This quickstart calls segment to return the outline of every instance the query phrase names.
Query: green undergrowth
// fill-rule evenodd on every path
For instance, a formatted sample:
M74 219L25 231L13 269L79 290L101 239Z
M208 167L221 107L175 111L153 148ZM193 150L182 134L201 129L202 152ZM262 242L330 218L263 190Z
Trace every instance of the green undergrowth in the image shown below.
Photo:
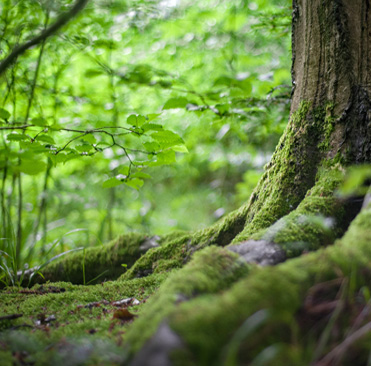
M174 353L174 365L235 365L239 364L274 365L308 365L324 357L335 347L339 345L371 320L368 314L370 305L371 273L370 259L371 255L371 208L361 212L351 225L344 237L328 248L290 260L274 267L252 268L248 276L244 276L229 288L220 288L215 294L211 293L204 294L174 305L180 287L187 285L186 274L192 267L192 262L169 278L152 300L146 304L140 319L134 323L128 334L127 340L136 351L142 346L146 338L141 338L139 331L143 329L143 325L153 321L155 309L165 309L156 319L156 323L161 323L161 319L166 319L171 328L184 340L185 348ZM348 345L340 361L328 364L347 365L365 365L370 351L370 332L365 337ZM203 250L197 258L206 261L213 256ZM187 362L178 356L184 352L189 356ZM197 277L198 273L194 267L193 276ZM201 265L200 274L204 270Z
M132 297L140 301L140 305L133 305L128 308L129 312L135 316L140 315L141 308L149 296L153 294L168 275L168 272L128 281L122 281L108 282L92 286L73 285L67 282L59 282L36 285L30 289L16 288L7 288L2 290L0 294L0 318L7 315L18 314L23 316L13 320L0 320L0 365L32 364L41 365L67 365L95 364L95 358L99 364L118 364L125 360L127 355L122 347L127 329L133 319L127 318L119 313L119 308L111 303L113 302Z

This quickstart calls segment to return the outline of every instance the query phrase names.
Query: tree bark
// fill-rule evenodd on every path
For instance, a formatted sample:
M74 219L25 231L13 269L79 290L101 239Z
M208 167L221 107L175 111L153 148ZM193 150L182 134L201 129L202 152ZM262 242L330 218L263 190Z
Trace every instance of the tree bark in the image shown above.
M292 100L291 112L296 111L302 101L310 101L313 108L321 108L331 102L332 112L336 119L333 123L334 130L331 136L331 144L327 157L333 158L339 151L352 163L369 162L371 158L370 130L371 56L370 31L371 33L370 6L369 0L344 1L303 1L293 0L293 29L292 36L293 52L292 75L294 89Z
M133 325L128 335L134 357L131 365L148 365L154 355L167 364L210 365L250 364L270 348L276 352L276 356L264 364L277 365L320 363L326 348L323 344L326 335L317 334L319 344L313 358L305 359L305 344L300 343L307 335L300 322L307 321L316 304L308 305L308 297L315 286L342 293L349 280L349 260L357 273L362 272L369 257L371 208L367 203L361 213L363 198L356 202L339 199L334 193L342 181L346 168L351 165L371 162L371 6L369 0L343 0L326 1L293 0L292 48L293 52L292 67L293 88L290 121L263 176L248 203L243 207L206 232L190 239L189 243L194 248L215 244L229 248L244 258L251 258L250 248L256 245L271 249L275 245L290 258L332 243L346 232L342 240L324 250L295 260L289 260L273 268L247 270L227 292L220 284L213 290L197 282L192 284L192 277L207 277L210 283L218 280L208 272L208 263L213 257L215 265L230 255L223 249L203 250L181 270L166 281L156 296L148 302L141 316ZM332 297L331 307L327 302L328 309L326 314L340 314L342 303ZM238 261L223 267L232 273L236 270ZM149 252L153 259L166 258L158 247L156 256ZM302 353L295 356L289 347L297 347ZM348 325L350 320L347 315L343 315L343 322ZM146 261L142 257L134 267ZM367 345L361 351L370 351ZM326 228L326 219L331 223ZM201 260L205 266L198 266Z

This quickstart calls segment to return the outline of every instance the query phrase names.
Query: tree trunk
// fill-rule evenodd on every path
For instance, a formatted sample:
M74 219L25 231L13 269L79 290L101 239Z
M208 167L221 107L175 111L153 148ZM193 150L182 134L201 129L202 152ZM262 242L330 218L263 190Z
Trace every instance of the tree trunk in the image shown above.
M212 228L195 234L184 241L171 243L143 256L126 275L140 273L140 267L158 270L157 263L169 260L178 260L179 253L168 248L180 248L188 254L211 244L229 247L204 249L181 270L169 278L147 305L140 318L133 325L127 337L135 356L131 365L155 365L150 360L157 359L158 364L207 365L230 365L245 364L264 359L266 365L331 364L353 364L353 353L344 357L344 349L322 357L328 350L329 339L340 344L347 334L352 309L342 317L342 325L338 324L339 313L344 309L344 292L348 297L346 301L352 302L364 280L356 281L355 289L349 290L349 278L369 269L366 263L371 254L369 245L371 237L371 207L362 200L340 199L334 193L343 179L345 169L351 165L371 162L371 43L371 6L369 0L347 0L325 1L294 0L292 38L293 61L292 68L293 89L290 121L263 176L248 203ZM262 269L241 264L241 258L270 265L332 243L346 232L345 236L333 246L279 265ZM326 336L325 322L318 325L316 317L323 320L332 315L337 327L337 335ZM370 346L358 346L364 361L357 364L366 364ZM306 354L308 347L305 342L314 342L313 354ZM227 278L236 284L226 286L225 282ZM212 268L218 268L218 277ZM312 326L319 328L311 333ZM255 248L261 251L261 255L257 254Z

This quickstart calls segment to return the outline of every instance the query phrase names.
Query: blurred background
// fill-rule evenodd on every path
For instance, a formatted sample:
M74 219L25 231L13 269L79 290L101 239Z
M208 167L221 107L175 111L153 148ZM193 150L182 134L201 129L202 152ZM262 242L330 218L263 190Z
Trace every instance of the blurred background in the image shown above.
M95 0L56 35L21 56L15 65L7 71L0 84L0 126L19 125L30 123L41 127L28 132L27 139L8 131L1 131L0 154L1 176L2 236L0 246L4 261L11 250L17 250L17 269L38 264L54 255L75 247L101 245L119 235L131 232L162 234L177 230L194 230L206 227L247 201L288 121L291 86L291 53L290 46L291 0L205 0L198 2L184 0L144 1ZM141 163L142 156L134 153L129 157L140 165L137 184L111 186L103 183L123 171L128 159L121 148L110 147L102 134L86 136L84 142L71 141L75 135L62 129L88 130L111 126L127 126L127 118L133 114L142 115L180 136L184 143L175 150L176 158L159 164ZM68 0L3 0L0 5L0 58L4 57L16 46L31 38L54 21L58 15L70 8L73 2ZM120 136L125 146L137 148L139 136ZM39 145L50 150L49 155L37 154L33 139L37 135ZM52 153L56 146L62 147L69 142L59 161ZM31 147L36 151L28 155Z

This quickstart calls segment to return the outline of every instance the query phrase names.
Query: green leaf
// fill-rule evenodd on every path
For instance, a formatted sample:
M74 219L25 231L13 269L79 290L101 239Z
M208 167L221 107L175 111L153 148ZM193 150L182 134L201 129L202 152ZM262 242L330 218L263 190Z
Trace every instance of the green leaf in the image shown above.
M147 84L151 82L152 75L152 71L150 66L146 65L136 65L132 71L127 75L129 80L132 82L136 83Z
M98 69L89 69L85 72L85 76L89 78L96 77L104 74L103 71L104 70Z
M19 159L24 160L32 160L36 159L33 151L28 149L28 145L27 147L22 147L22 150L19 151L17 155L18 155Z
M124 182L127 186L131 187L137 190L141 187L143 186L144 182L143 180L136 178L132 178L134 179L130 179Z
M163 126L159 124L150 123L147 123L143 124L141 128L146 132L150 130L159 131L163 130Z
M163 164L168 164L172 163L176 161L176 156L174 151L170 150L159 153L157 156L157 161L162 163Z
M51 136L47 135L40 135L37 137L37 141L45 142L51 144L55 144L55 142L54 140Z
M139 160L135 160L137 161L133 161L133 165L138 166L136 167L151 166L149 165L153 162L150 160L141 161ZM150 159L154 156L152 155L148 155L149 159Z
M11 115L6 109L0 108L0 119L7 120L8 120Z
M83 139L83 141L85 141L91 144L96 144L97 142L97 141L94 135L90 133L88 134L86 134Z
M140 115L138 115L137 118L137 125L138 127L142 125L146 122L146 118L144 116Z
M150 179L153 177L151 175L141 172L137 172L133 174L130 176L133 178Z
M47 164L44 162L36 160L23 160L20 165L16 167L16 171L17 170L28 175L35 175L42 172L46 170Z
M227 76L222 76L218 78L214 81L214 86L222 85L229 86L233 85L234 79L231 78Z
M142 144L147 151L151 152L155 152L159 150L160 150L160 144L156 142L146 142Z
M243 91L247 94L250 94L252 90L252 85L250 79L247 78L242 80L238 80L227 76L222 76L215 80L214 85L215 86L221 85L226 86L230 87L228 88L236 87Z
M104 181L102 185L103 188L111 188L120 185L124 183L124 181L122 181L116 178L115 176Z
M63 126L59 124L54 124L48 127L52 130L58 131L64 128L63 127Z
M107 142L103 141L99 141L101 142L98 142L96 146L99 147L97 146L106 147L111 146L111 144Z
M49 155L54 165L57 165L59 163L65 163L70 160L81 157L80 155L73 152L67 153L62 152L57 154L53 153L52 153Z
M230 105L228 104L218 104L214 106L216 107L215 108L219 111L220 114L224 114L229 111L230 107Z
M128 166L121 166L117 168L116 168L118 173L123 174L121 175L128 176L129 174L129 172L130 170Z
M147 117L147 121L150 122L157 118L157 117L161 115L161 113L156 113L158 114L148 114Z
M252 91L252 85L250 80L249 79L245 79L243 80L238 80L236 84L236 86L242 90L247 94L249 95Z
M148 165L152 166L155 166L168 165L176 161L176 158L175 151L171 150L168 150L157 154L157 160L156 162L152 162Z
M171 87L172 86L172 82L170 81L165 80L161 80L157 82L158 84L159 85L164 88L166 89Z
M163 110L180 108L184 108L190 102L184 97L179 97L175 98L172 98L168 100L165 104L163 108Z
M131 115L127 118L127 123L130 125L134 125L132 126L136 125L137 118L136 115L133 114Z
M30 138L29 136L25 134L11 133L6 136L6 139L9 141L22 141L29 140Z
M180 145L184 144L184 141L180 136L173 132L169 130L164 130L152 134L151 137L159 143L162 148L168 148L173 146Z
M94 42L94 47L100 48L111 49L115 48L115 41L112 39L99 39L95 41Z
M189 152L186 146L184 145L179 145L171 147L172 150L178 152L185 153L189 153Z
M65 163L63 162L67 161L67 155L64 153L60 153L56 155L54 154L50 154L50 158L54 165L55 166L59 163Z
M33 118L31 121L33 125L43 127L43 126L47 126L47 123L45 119L41 117L36 117L38 118Z
M140 115L131 114L127 119L127 123L133 126L139 127L146 122L146 118L144 116Z
M80 152L88 152L94 148L91 145L87 144L81 144L83 145L79 145L74 148Z

